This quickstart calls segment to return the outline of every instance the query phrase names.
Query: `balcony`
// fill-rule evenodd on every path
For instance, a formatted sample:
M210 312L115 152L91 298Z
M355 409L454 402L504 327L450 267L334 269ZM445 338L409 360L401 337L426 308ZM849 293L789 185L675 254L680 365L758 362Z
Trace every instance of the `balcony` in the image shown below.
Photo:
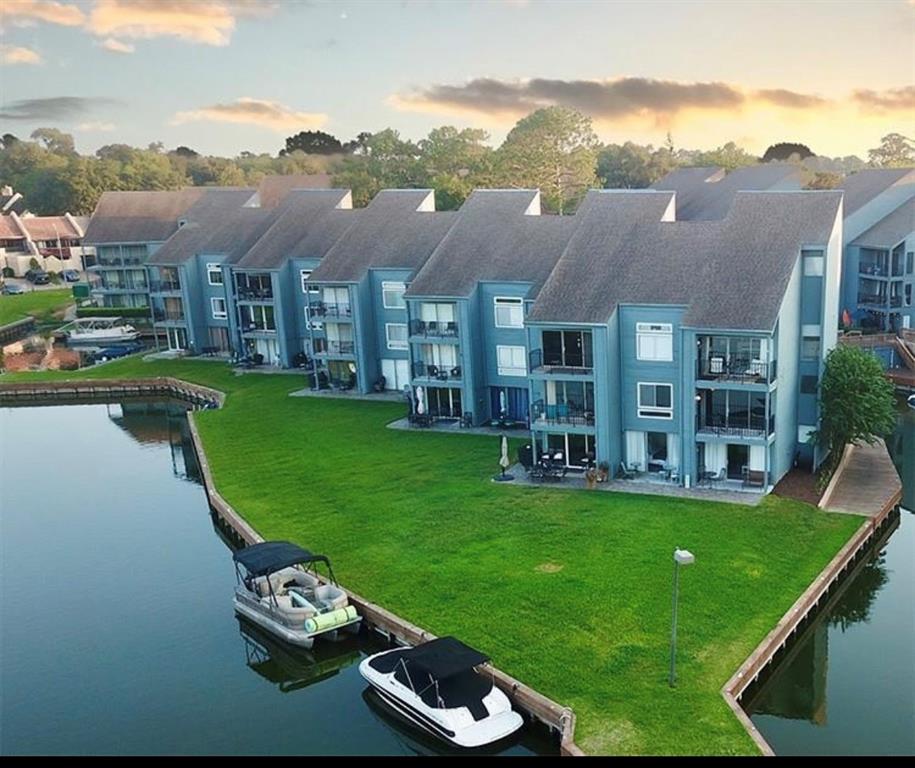
M539 373L578 376L589 376L593 374L593 362L590 353L569 355L545 354L541 349L531 350L529 357L529 371Z
M549 404L542 400L537 400L531 406L532 423L535 427L539 425L566 425L594 427L594 415L593 408L586 408L574 403L563 403Z
M889 277L889 272L886 265L874 263L862 262L859 265L859 275L864 277L873 278L884 278Z
M723 356L712 355L706 358L699 358L697 375L699 379L717 381L732 381L740 383L764 383L774 381L776 377L776 361L767 362L754 358L727 358Z
M183 311L155 308L153 311L153 318L155 322L168 322L185 323L186 321L185 315Z
M149 291L153 293L180 292L181 288L178 280L159 280L149 282Z
M261 288L243 287L239 286L236 290L237 299L241 301L254 302L272 302L274 298L272 288Z
M140 265L144 263L144 259L137 257L126 257L122 258L118 257L111 258L97 257L96 266L99 267L113 267L136 266Z
M457 339L459 335L458 323L452 321L433 321L411 320L409 326L409 332L411 337Z
M455 366L450 368L422 362L418 362L413 365L413 379L425 379L445 382L449 381L456 382L460 382L462 373L460 366Z
M775 421L774 414L770 415L767 423L765 418L757 416L743 417L733 414L728 418L711 414L703 418L697 418L696 430L697 434L717 437L747 439L764 439L775 432Z
M316 355L329 356L353 356L355 353L354 341L331 340L320 338L314 340L314 351Z
M328 319L348 319L352 318L352 306L348 303L331 303L321 302L310 306L310 312L315 317L320 317Z
M869 293L859 293L857 297L857 302L860 307L860 305L877 306L883 308L887 306L887 298L885 295Z

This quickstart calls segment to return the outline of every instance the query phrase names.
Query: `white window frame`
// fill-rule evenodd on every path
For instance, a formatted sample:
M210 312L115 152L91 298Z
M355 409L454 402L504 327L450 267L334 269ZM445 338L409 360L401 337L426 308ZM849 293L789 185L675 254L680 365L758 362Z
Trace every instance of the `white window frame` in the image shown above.
M658 323L636 322L636 359L640 361L659 362L673 362L673 325L670 323ZM642 355L642 338L655 340L661 338L665 338L669 339L670 345L670 351L669 356L663 357Z
M809 252L805 252L803 259L803 275L809 277L821 277L824 275L825 259L821 252Z
M211 313L213 319L227 319L227 303L225 298L221 297L211 297L210 301L211 305ZM217 303L222 302L222 310L217 310Z
M386 309L391 309L406 310L406 304L404 296L406 288L405 283L400 281L383 281L381 285L382 287L382 293L383 307ZM392 305L387 302L388 292L399 292L401 304L397 305Z
M300 272L300 280L302 292L304 294L308 294L310 290L312 291L316 290L307 285L307 281L310 277L312 273L312 270L301 269Z
M672 420L674 411L674 397L673 384L666 382L637 382L636 386L637 402L637 410L639 418ZM641 390L642 386L663 387L667 387L670 391L670 407L656 406L647 405L642 403Z
M208 284L211 286L220 286L224 285L224 277L222 271L222 265L219 263L206 263ZM219 276L218 282L213 281L213 272L217 272Z
M521 377L527 375L527 351L526 347L518 345L496 345L496 352L497 370L499 376L516 376ZM502 355L508 354L508 364L506 365ZM520 356L521 365L517 365L518 361L516 355Z
M493 301L494 305L494 323L496 328L522 329L524 325L523 297L494 297ZM514 316L514 309L517 308L519 315L519 323L501 324L499 321L499 308L508 308L513 318Z
M392 350L404 350L408 349L408 326L404 323L385 323L385 333L387 349ZM404 336L403 340L392 340L391 335L391 329L395 327L403 329Z

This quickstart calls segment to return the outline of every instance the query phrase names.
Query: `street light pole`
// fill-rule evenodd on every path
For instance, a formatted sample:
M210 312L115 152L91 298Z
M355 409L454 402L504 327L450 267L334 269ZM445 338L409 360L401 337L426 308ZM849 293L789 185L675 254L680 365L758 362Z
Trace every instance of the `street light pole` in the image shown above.
M695 560L694 555L688 551L677 548L674 553L674 567L672 601L672 624L669 685L672 689L676 684L676 650L678 615L679 569L681 565L691 565Z

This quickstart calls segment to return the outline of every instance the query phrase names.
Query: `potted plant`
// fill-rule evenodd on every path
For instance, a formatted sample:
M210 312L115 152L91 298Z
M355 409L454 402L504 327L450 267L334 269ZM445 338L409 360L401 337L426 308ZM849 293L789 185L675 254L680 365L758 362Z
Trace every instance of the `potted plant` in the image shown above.
M601 461L598 465L598 469L597 482L605 482L609 479L610 466L609 462L605 461Z

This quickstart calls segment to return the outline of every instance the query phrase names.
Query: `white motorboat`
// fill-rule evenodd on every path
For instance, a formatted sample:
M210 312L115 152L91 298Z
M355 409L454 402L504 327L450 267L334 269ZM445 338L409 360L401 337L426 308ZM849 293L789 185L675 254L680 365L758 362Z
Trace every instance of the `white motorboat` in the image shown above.
M237 613L288 643L310 649L317 637L337 638L340 631L357 633L361 620L354 606L350 605L346 593L337 585L328 557L311 553L291 543L283 541L271 541L251 545L234 553L238 583L235 590L234 605ZM326 564L329 579L320 579L317 573L317 563ZM240 572L239 565L245 570L245 576Z
M93 346L102 347L136 340L140 334L132 325L123 322L121 317L87 317L77 319L59 328L55 333L65 336L68 346Z
M360 663L359 670L386 705L418 727L449 743L462 748L480 747L501 740L518 730L524 724L521 715L513 710L509 699L484 672L475 669L489 660L486 656L452 637L442 637L412 648L397 648L372 655Z

